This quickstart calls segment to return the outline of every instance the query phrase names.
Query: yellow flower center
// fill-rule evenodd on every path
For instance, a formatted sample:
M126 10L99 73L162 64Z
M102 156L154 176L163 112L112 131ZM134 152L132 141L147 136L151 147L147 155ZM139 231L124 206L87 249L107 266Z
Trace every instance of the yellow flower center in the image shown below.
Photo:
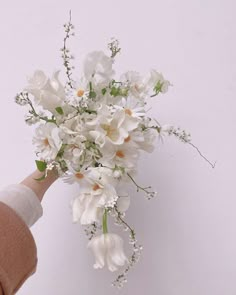
M129 109L125 109L125 113L130 116L132 115L132 111Z
M139 85L137 84L135 84L134 87L136 91L139 91Z
M131 137L129 136L124 139L125 142L129 142L131 139Z
M84 175L82 173L78 172L75 174L75 177L79 179L83 179L84 177Z
M111 127L111 126L106 124L102 124L101 126L106 132L106 136L107 136L112 139L113 136L117 130L116 129Z
M49 146L49 142L48 138L45 138L43 142L45 146Z
M84 90L83 89L79 89L77 92L77 96L80 97L82 97L84 93Z
M116 152L116 156L120 158L124 158L125 156L126 155L122 152L124 151L119 150Z
M101 188L100 187L98 184L94 184L93 189L95 191Z

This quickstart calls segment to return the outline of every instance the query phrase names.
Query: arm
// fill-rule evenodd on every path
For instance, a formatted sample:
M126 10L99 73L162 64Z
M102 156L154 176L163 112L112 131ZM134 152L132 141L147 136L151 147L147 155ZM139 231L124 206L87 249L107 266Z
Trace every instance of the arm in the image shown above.
M20 288L27 278L33 274L36 270L37 262L37 250L34 239L28 227L34 223L41 215L37 212L41 207L40 203L45 193L50 186L58 177L53 170L51 171L46 179L39 182L34 179L41 177L42 173L37 170L23 180L20 184L12 185L0 192L0 295L13 295Z

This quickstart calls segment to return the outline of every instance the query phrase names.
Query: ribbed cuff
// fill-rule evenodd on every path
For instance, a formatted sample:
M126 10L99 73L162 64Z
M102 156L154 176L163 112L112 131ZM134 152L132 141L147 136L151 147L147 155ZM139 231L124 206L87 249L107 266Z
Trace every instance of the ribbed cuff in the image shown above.
M36 194L28 187L22 184L12 184L0 191L0 201L4 203L15 211L23 220L27 225L29 227L30 227L41 217L43 213L43 209L41 204Z

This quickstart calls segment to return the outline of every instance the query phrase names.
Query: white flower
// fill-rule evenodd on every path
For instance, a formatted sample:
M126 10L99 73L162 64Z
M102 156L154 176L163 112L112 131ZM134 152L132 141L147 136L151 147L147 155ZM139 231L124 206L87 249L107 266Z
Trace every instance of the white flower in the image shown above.
M150 75L150 77L147 83L151 88L154 92L154 94L158 94L159 92L166 93L168 91L168 87L171 85L169 81L164 79L163 75L155 70L151 70Z
M135 145L126 143L125 143L121 145L114 145L110 143L107 142L101 149L102 154L103 156L99 160L99 162L106 166L111 167L119 166L124 168L128 168L130 169L135 167L139 154L139 152Z
M37 70L32 77L28 80L29 84L26 88L26 90L34 96L36 102L40 105L46 110L48 110L54 114L54 116L58 114L56 110L55 109L62 106L65 99L65 93L63 85L60 82L58 77L59 75L59 71L55 72L52 77L51 79L47 78L43 71Z
M106 265L111 272L118 270L118 268L125 265L128 261L128 259L125 254L123 248L123 241L121 237L115 234L111 233L104 233L106 234L102 234L99 236L93 237L91 241L89 241L88 246L89 249L91 249L95 257L95 262L94 267L95 269L102 268Z
M86 225L90 224L94 222L101 222L103 211L104 213L104 208L109 207L114 207L117 201L118 197L116 191L112 185L108 184L103 187L96 183L94 183L92 190L88 191L90 190L83 189L78 197L77 197L72 201L73 221L76 222L80 221L81 225Z
M120 80L127 84L129 88L129 92L134 96L138 98L141 97L143 97L147 91L146 90L146 86L143 80L144 80L137 71L129 71L123 74L122 73Z
M37 145L36 146L36 153L39 153L41 158L48 161L53 160L57 157L56 156L62 145L62 141L60 137L60 130L55 124L51 123L47 123L38 126L35 131L35 135L33 139L33 144Z
M83 77L77 81L74 82L73 88L68 89L66 93L67 98L74 106L78 106L85 97L86 100L86 96L87 96L89 92L89 88L88 81Z
M89 173L89 171L83 167L78 171L73 168L71 164L71 166L68 165L68 170L66 174L63 179L64 182L69 184L80 183L78 184L82 187L87 187L89 184L92 185L92 181L90 179L88 175Z
M77 222L79 221L82 225L86 225L90 224L94 222L99 222L101 221L104 210L104 208L100 207L98 203L99 203L99 198L93 197L95 196L89 193L81 193L80 195L73 200L72 200L71 204L72 208L73 222Z
M130 96L126 98L123 97L114 107L116 109L124 109L126 115L133 117L138 118L145 116L146 114L144 107L144 103L142 100L138 100L138 99L132 96Z
M128 115L124 109L114 111L113 115L106 116L101 112L97 118L94 122L90 122L90 125L96 125L96 130L90 131L90 135L94 138L96 144L100 145L101 147L108 141L115 145L123 143L128 136L130 131L134 130L139 125L139 119Z
M81 186L81 191L91 193L94 197L98 199L98 206L103 207L113 207L115 204L118 198L117 193L115 188L118 183L118 180L113 178L113 174L111 169L100 167L94 168L92 167L88 169L88 176L89 181L87 185Z
M89 81L95 81L95 83L102 82L109 80L110 80L114 72L113 73L112 66L112 59L106 55L101 51L95 51L88 54L85 59L84 66L84 72L85 78Z
M151 129L148 129L143 131L139 130L135 130L130 133L128 139L127 137L125 141L126 143L133 142L136 146L136 147L150 153L153 152L154 148L154 141L156 138L157 132Z

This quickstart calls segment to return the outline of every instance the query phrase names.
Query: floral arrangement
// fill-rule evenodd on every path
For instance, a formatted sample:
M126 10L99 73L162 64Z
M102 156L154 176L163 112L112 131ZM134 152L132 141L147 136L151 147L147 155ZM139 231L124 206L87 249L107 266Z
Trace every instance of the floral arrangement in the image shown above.
M150 98L167 92L171 84L163 75L155 70L151 70L147 77L142 77L138 72L130 71L123 74L117 80L113 67L117 54L121 51L118 41L113 39L108 45L110 55L97 51L89 53L85 59L82 78L77 82L73 78L72 56L66 42L75 32L70 18L69 22L64 25L65 33L63 47L61 51L67 79L64 86L60 80L58 70L49 79L43 71L37 70L28 81L28 85L16 96L15 101L20 105L26 105L28 109L25 120L28 125L37 124L33 141L38 159L36 160L37 168L45 174L38 181L46 178L49 170L56 169L60 176L69 184L79 183L79 193L71 202L73 221L80 222L89 238L88 247L94 253L95 259L94 269L102 268L106 265L111 272L124 268L112 284L120 288L127 280L127 274L130 269L139 259L142 248L137 242L135 230L125 221L125 214L130 204L130 197L125 188L131 183L150 200L157 194L150 186L144 187L138 184L135 179L138 160L142 151L151 153L154 148L154 142L157 137L162 140L165 135L173 135L183 142L191 145L213 166L192 143L189 134L183 130L167 125L163 126L158 123L156 119L149 118L147 112L147 103ZM129 242L133 249L130 258L124 253L123 240L118 234L109 232L108 227L108 218L125 230L129 232Z

